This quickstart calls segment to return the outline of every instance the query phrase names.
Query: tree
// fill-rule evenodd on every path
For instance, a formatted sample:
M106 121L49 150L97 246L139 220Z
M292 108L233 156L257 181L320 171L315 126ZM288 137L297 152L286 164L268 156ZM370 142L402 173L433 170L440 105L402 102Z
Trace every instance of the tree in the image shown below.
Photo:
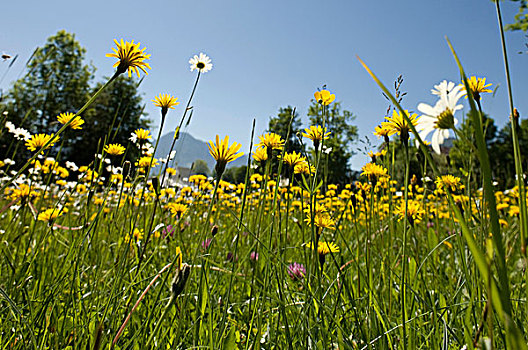
M85 120L82 130L68 133L70 140L69 147L65 149L65 156L68 160L84 165L93 160L96 153L101 151L103 143L119 143L126 147L132 132L139 128L148 128L150 121L144 117L144 107L141 96L138 90L138 83L133 79L122 75L103 91L89 109L83 116ZM129 147L126 156L127 160L135 160L139 154L139 150L135 147ZM93 88L93 92L97 91L104 83L100 82ZM104 81L109 80L104 77Z
M192 167L191 172L194 175L198 174L199 175L209 176L210 172L210 170L206 162L207 161L201 160L203 159L199 159L194 162Z
M63 30L48 38L44 46L36 50L27 66L28 70L24 77L15 82L7 95L7 104L4 108L8 111L9 119L18 127L22 127L33 133L50 133L57 128L57 117L60 113L75 112L87 101L90 91L89 83L93 76L94 70L92 66L84 64L85 49L75 40L75 36ZM0 142L0 148L5 150L12 141L11 135L6 135Z
M343 184L348 182L352 175L349 163L350 158L355 154L351 148L353 144L357 139L357 126L351 124L356 117L349 110L341 110L341 102L335 102L328 106L324 123L327 131L331 132L328 139L324 141L324 146L329 152L322 164L325 170L325 177L327 177L327 183ZM323 125L323 117L321 107L316 101L313 101L308 111L311 125Z
M28 70L24 77L15 82L8 93L5 108L8 113L8 119L18 127L23 127L31 133L54 133L61 127L57 120L59 113L76 112L88 101L89 97L104 84L99 83L92 87L94 68L84 63L85 50L70 32L61 31L48 38L44 46L37 49L27 66ZM143 105L141 96L138 91L138 84L132 79L121 76L103 91L92 105L81 116L85 122L82 126L82 130L67 130L61 136L61 159L72 161L80 165L86 165L92 161L96 152L101 152L103 143L119 143L126 147L131 133L135 129L148 127L149 121L143 118ZM13 142L13 136L4 133L0 141L0 151L7 155L7 150ZM30 153L20 146L16 156L17 164L23 165ZM126 158L133 159L140 153L134 148L129 148Z
M519 10L515 17L515 22L506 26L506 29L509 30L515 31L516 30L521 30L525 32L528 30L528 13L525 13L525 10L528 10L528 0L512 0L512 1L521 3L519 5Z
M286 108L280 107L277 116L271 117L270 118L267 131L275 133L281 136L285 141L285 151L290 153L294 151L298 153L302 152L303 148L297 136L297 135L301 130L301 123L298 112L293 113L293 107L291 106L284 107ZM291 129L287 138L290 125L290 119L291 121ZM292 113L294 115L292 120Z

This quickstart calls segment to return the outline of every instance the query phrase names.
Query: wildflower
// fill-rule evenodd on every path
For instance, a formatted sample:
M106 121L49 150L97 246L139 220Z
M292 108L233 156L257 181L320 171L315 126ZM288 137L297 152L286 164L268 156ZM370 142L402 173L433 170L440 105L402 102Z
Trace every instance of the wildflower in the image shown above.
M185 204L172 202L167 205L168 208L171 212L173 216L177 216L177 218L181 218L184 213L188 210L188 208Z
M375 130L373 134L377 136L379 139L379 137L383 137L385 142L388 143L389 141L389 137L391 130L382 124L383 125L377 126L376 125Z
M242 152L238 153L242 145L235 142L230 146L228 146L229 140L229 136L227 136L220 142L218 134L216 136L216 144L209 140L209 151L211 155L217 162L215 168L218 178L220 178L224 171L227 164L228 163L233 161L240 157L245 153Z
M154 100L150 100L155 104L153 105L160 107L162 110L162 114L163 116L167 113L168 109L174 109L174 106L180 105L177 101L178 98L174 97L169 94L161 94L160 92L159 96L156 96Z
M272 150L276 149L281 150L284 145L285 141L282 139L280 135L273 133L266 133L266 134L258 136L260 140L260 142L256 145L257 149L259 147L265 147L268 153L268 157L270 157Z
M151 166L154 167L158 164L158 160L150 156L143 156L145 157L141 157L136 163L136 167L137 166L140 168L147 168Z
M106 57L113 57L118 59L119 61L112 66L117 68L116 74L118 75L128 71L128 76L130 77L133 70L140 78L140 74L138 68L148 75L148 73L145 68L151 69L148 63L144 62L146 59L150 59L151 54L145 54L144 52L147 48L139 49L140 43L134 44L134 41L130 42L124 42L122 38L120 43L115 39L113 39L118 49L112 48L113 53L106 54Z
M258 253L256 251L252 251L250 254L250 259L253 261L258 261Z
M308 162L306 161L302 162L302 163L295 165L294 169L294 173L297 174L303 174L308 176L315 173L316 170L314 166L309 166Z
M417 107L418 110L423 113L419 120L419 126L421 129L420 136L423 140L430 133L434 131L432 138L432 149L438 154L440 154L440 144L442 144L445 138L449 138L449 129L453 129L458 122L454 115L456 111L463 108L463 106L457 103L464 93L461 89L461 86L456 86L449 90L450 85L447 83L437 85L438 89L433 91L440 92L440 98L437 102L434 107L424 103L420 103ZM446 90L439 90L443 88Z
M306 162L305 158L299 153L297 153L294 151L291 153L285 153L283 159L284 163L285 163L292 169L294 169L296 165L298 165L304 162Z
M326 106L333 102L335 99L335 95L326 90L322 90L320 91L316 91L314 94L315 99L318 103Z
M27 148L31 151L36 151L36 150L41 148L49 142L49 143L46 148L52 147L56 141L57 143L59 139L59 136L43 134L34 134L36 135L32 135L30 139L25 144Z
M319 241L317 245L317 252L319 256L319 260L321 267L321 269L325 262L325 257L327 254L331 254L336 253L340 251L339 247L334 243L332 242ZM309 248L314 249L315 245L311 242L310 241L307 245Z
M325 128L323 128L319 125L315 126L311 125L310 128L306 128L304 133L301 135L312 140L314 147L314 148L317 152L319 145L323 139L328 139L329 137L330 132L327 132L326 126Z
M195 69L199 71L201 73L205 73L211 70L213 66L209 57L203 53L198 54L200 55L194 55L189 61L191 71L195 70Z
M382 127L388 130L388 137L396 134L400 135L402 142L407 143L409 136L410 127L403 115L403 114L394 110L392 116L393 117L385 116L386 121L382 122ZM410 120L412 125L416 126L418 122L417 114L411 114L405 109L405 113Z
M110 144L104 146L103 151L107 153L108 154L116 156L124 153L126 149L122 145L118 144Z
M461 187L461 179L452 175L443 175L445 176L438 177L436 180L437 187L440 189L444 188L448 189L449 187L453 193L454 192Z
M141 128L134 131L132 137L136 137L134 138L136 139L132 141L135 142L135 140L143 141L145 141L151 138L150 131L145 129L143 129Z
M440 96L444 93L450 93L455 87L455 83L453 82L449 82L446 80L441 81L437 86L436 84L432 90L431 88L431 94Z
M263 162L267 160L268 159L268 155L265 147L257 147L253 154L253 159L258 162Z
M12 200L17 199L19 198L23 200L29 197L33 197L37 194L29 185L22 183L23 184L19 184L18 188L15 188L11 189L10 197Z
M486 78L477 78L476 76L472 76L472 77L468 79L468 84L473 97L476 101L480 101L480 94L483 93L490 93L493 91L491 90L486 88L491 86L492 84L491 83L487 84L486 83ZM467 95L467 91L466 91L464 83L461 83L461 88L464 94Z
M420 223L424 214L425 216L425 210L421 206L420 202L412 200L407 202L407 210L405 213L405 203L403 203L397 208L396 213L400 216L399 221L406 218L413 227L415 223Z
M313 217L314 225L322 230L322 229L326 228L330 230L334 230L336 229L335 222L328 213L324 212L315 212L314 219ZM305 221L309 225L311 226L312 219L311 215L312 214L308 212Z
M51 208L50 209L46 209L45 211L39 213L37 219L40 221L50 221L54 220L65 212L67 212L67 210L65 209Z
M301 264L294 262L288 266L287 272L291 279L295 281L299 281L303 279L304 278L306 274L306 270L303 264Z
M370 182L374 183L375 184L379 178L388 176L387 172L388 170L382 166L374 163L368 163L362 167L362 171L361 176L367 176Z
M201 245L203 250L208 250L208 249L212 242L212 238L208 238L203 241L202 241Z
M77 130L82 129L81 125L84 124L84 120L79 116L77 116L73 113L61 113L57 118L59 122L60 123L64 125L65 124L70 123L69 126L72 130L73 129Z

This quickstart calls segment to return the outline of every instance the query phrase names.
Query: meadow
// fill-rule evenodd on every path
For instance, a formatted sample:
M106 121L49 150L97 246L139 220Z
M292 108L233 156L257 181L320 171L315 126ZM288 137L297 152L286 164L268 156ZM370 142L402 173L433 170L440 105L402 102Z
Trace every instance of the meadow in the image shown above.
M526 349L528 326L526 251L528 228L523 152L518 141L520 117L512 102L510 114L516 186L500 190L492 174L482 103L492 91L485 77L467 76L451 43L447 41L460 72L460 82L441 81L432 88L431 105L425 103L405 109L396 93L389 90L361 58L359 62L391 102L391 107L373 132L383 143L369 153L371 161L363 166L358 181L336 184L327 181L325 164L330 150L325 144L333 135L326 127L327 113L337 97L327 88L313 92L322 124L306 126L297 137L308 146L306 153L288 152L285 146L290 135L251 132L253 142L247 150L224 134L208 142L210 155L216 162L214 176L194 175L171 182L178 169L171 163L181 128L190 122L192 101L201 78L213 68L211 59L201 52L188 61L196 79L174 134L173 149L163 158L153 158L168 114L176 114L177 98L162 92L151 101L160 109L159 135L143 128L133 131L127 144L111 143L110 131L95 158L89 164L77 164L61 159L61 139L80 133L86 125L82 113L121 75L145 76L150 69L147 49L134 42L118 41L109 58L115 59L115 74L75 113L61 113L56 119L60 126L54 134L32 133L11 122L7 111L0 116L0 135L12 138L12 149L0 162L0 232L2 257L0 261L0 344L2 349L118 349L174 348L271 349ZM442 143L452 135L479 160L455 172L442 164ZM244 182L235 184L222 180L228 165L244 154L249 155ZM31 153L21 165L10 159L20 148ZM469 118L472 138L459 131L461 118ZM421 175L410 174L411 158L420 161ZM133 148L139 156L133 161L125 160L124 154ZM403 172L397 176L396 159L402 159Z

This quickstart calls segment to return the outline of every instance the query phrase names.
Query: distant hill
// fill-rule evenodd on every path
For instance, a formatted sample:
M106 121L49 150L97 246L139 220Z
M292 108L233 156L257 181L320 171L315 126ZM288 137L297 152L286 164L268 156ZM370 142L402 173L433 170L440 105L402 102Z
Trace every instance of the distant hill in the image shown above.
M206 142L195 138L190 133L181 132L179 138L176 142L174 149L176 152L175 160L178 166L190 168L194 161L201 159L205 161L211 171L214 169L216 162L209 153L209 150ZM167 157L173 138L174 133L173 132L165 134L161 138L155 156L157 158L163 158ZM247 165L247 156L245 155L230 163L228 167Z

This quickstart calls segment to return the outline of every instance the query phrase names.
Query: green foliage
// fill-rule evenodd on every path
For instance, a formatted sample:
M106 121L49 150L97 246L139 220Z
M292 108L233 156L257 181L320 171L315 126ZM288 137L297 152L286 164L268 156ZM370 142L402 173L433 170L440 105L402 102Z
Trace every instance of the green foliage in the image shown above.
M247 166L242 166L238 167L231 167L227 169L226 170L223 175L223 180L224 180L231 183L237 184L244 183L247 169Z
M304 149L298 138L298 133L302 130L300 118L298 112L295 112L292 120L293 106L280 107L277 116L271 117L270 118L267 131L275 133L281 136L285 141L285 151L290 153L294 151L298 153L304 151ZM291 130L288 137L287 137L290 124L291 119Z
M519 10L515 17L515 22L506 26L507 31L508 30L513 30L511 31L521 30L525 32L528 30L528 13L524 13L526 12L524 11L528 9L528 1L526 0L510 0L515 2L519 2Z
M99 82L92 87L94 68L84 63L86 51L71 33L62 30L47 39L45 45L37 50L27 66L27 73L13 84L7 95L4 108L8 113L8 119L18 127L23 127L33 134L38 133L50 134L57 131L61 125L57 120L58 114L69 112L74 113L88 101L89 97L104 84ZM95 153L101 150L104 142L120 143L126 146L131 132L139 127L148 127L149 121L142 118L143 112L142 99L138 91L138 84L132 79L121 77L113 82L81 116L85 121L81 130L67 130L61 138L62 145L61 158L81 165L88 164L93 158ZM0 141L0 149L5 155L12 146L13 136L4 132ZM19 163L30 155L23 146L19 146L13 158ZM126 155L127 159L135 159L138 151L131 148Z
M201 159L197 159L194 163L192 167L191 174L194 175L200 175L209 176L211 172L207 164L207 162Z

